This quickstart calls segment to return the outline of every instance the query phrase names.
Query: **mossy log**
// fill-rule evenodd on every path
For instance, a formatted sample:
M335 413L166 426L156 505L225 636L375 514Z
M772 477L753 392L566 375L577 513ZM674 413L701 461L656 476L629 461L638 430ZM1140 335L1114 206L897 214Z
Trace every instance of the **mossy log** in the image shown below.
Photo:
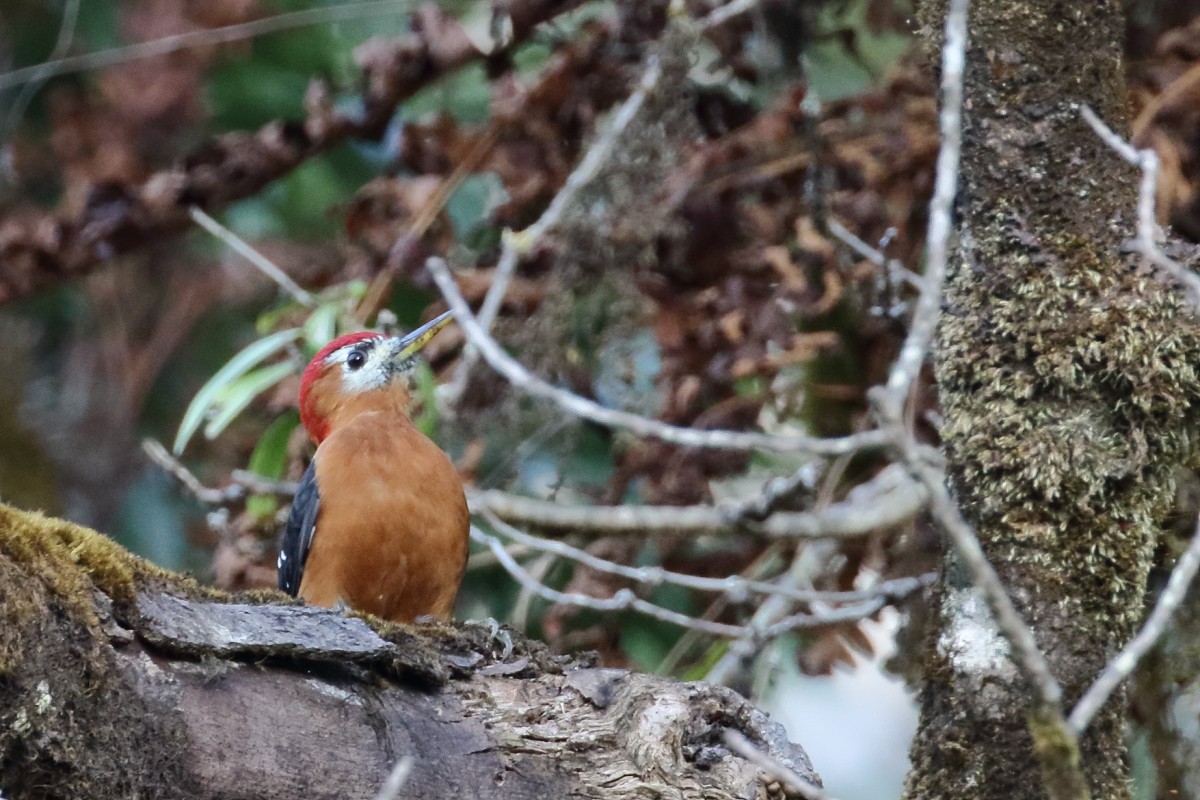
M815 782L808 759L767 716L727 689L593 667L510 633L511 647L490 627L473 623L400 626L303 606L273 592L227 596L144 562L102 535L72 524L0 505L0 788L4 798L373 798L399 760L411 756L411 768L400 798L755 798L781 794L777 783L720 745L724 729L739 730L773 757Z

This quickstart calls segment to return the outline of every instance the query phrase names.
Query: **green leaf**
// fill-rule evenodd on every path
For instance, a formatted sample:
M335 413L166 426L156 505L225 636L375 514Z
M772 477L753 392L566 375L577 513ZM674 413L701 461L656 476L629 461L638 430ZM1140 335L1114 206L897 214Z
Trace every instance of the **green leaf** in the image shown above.
M275 481L281 478L287 465L287 446L293 431L299 423L299 417L295 411L288 411L276 419L266 430L253 451L247 468L256 474Z
M698 681L703 680L729 649L729 642L722 640L711 644L695 663L691 665L678 676L681 680L690 681Z
M249 463L249 470L264 477L276 480L281 478L287 465L287 447L292 433L300 421L295 411L288 411L276 419L266 430L253 451ZM270 494L255 494L247 498L246 508L249 513L260 520L272 516L278 508L278 499Z
M257 340L239 352L216 373L197 393L186 410L172 449L176 455L180 454L188 442L209 414L218 395L233 381L299 338L302 334L301 329L288 329Z
M317 307L309 316L303 325L305 341L308 349L314 352L335 338L338 315L343 302L340 298L332 302L325 303Z
M465 241L477 228L486 225L489 215L499 206L509 199L502 181L496 173L489 172L468 175L459 185L447 201L446 209L453 225L456 241Z
M421 410L414 423L418 430L428 436L433 436L439 418L436 398L437 380L432 368L426 362L419 362L413 372L415 396L420 402Z
M219 435L257 396L290 375L298 369L298 365L293 359L261 368L245 374L226 384L215 399L212 416L204 428L205 438L212 439Z

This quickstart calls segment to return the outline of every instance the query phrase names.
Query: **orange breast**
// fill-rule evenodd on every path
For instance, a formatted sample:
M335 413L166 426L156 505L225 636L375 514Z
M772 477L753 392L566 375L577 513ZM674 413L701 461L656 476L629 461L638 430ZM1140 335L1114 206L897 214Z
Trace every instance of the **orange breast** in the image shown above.
M466 563L469 519L461 482L448 457L405 419L394 414L364 413L335 430L317 449L316 470L321 506L298 595L310 603L330 607L340 603L393 621L410 621L421 615L449 618Z

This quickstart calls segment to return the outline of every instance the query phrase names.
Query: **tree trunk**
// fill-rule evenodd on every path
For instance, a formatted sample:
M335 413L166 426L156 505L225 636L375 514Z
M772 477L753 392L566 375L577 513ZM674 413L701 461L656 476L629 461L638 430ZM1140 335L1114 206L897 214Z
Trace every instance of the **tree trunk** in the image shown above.
M399 626L291 604L274 591L231 598L150 566L95 532L0 505L0 789L4 798L374 798L397 762L410 755L412 766L400 798L755 798L779 785L720 744L726 728L740 731L771 756L816 782L806 757L767 716L724 688L588 667L523 639L506 647L506 635L476 624Z
M1123 12L1116 0L1065 4L1048 0L997 0L973 4L966 72L959 253L950 269L935 359L951 485L1072 703L1139 623L1157 525L1172 506L1172 466L1191 460L1192 423L1183 416L1200 395L1194 366L1200 359L1197 325L1176 291L1118 250L1135 233L1136 177L1082 122L1078 108L1085 103L1120 130L1125 126L1125 87L1121 59ZM906 797L1003 798L1038 796L1041 782L1026 715L1029 688L1018 675L980 597L950 559L941 591L940 627L931 638ZM1095 798L1128 797L1124 705L1118 696L1098 715L1082 742L1082 765ZM919 9L927 31L941 30L945 0L927 0Z

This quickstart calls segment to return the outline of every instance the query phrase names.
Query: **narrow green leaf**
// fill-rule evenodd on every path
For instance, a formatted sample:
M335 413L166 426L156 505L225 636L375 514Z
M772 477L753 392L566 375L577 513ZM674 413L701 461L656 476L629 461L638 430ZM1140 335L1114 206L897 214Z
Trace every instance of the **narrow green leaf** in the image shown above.
M186 410L172 449L176 455L181 453L189 440L199 428L210 411L217 396L228 384L302 336L301 329L288 329L257 340L239 352L216 373L197 393Z
M264 367L245 374L226 384L218 395L213 405L213 414L205 426L204 432L205 438L212 439L219 435L257 396L297 370L298 366L295 361L289 360Z
M258 475L274 480L281 479L287 464L287 448L292 432L299 423L299 418L295 410L289 410L281 415L266 429L255 448L250 458L248 469Z
M336 325L340 307L343 303L339 300L319 305L308 317L304 324L304 335L307 347L311 352L315 352L334 338L336 331Z
M253 451L249 463L250 471L267 478L278 480L283 476L288 457L287 448L292 433L300 422L296 412L289 410L276 419L266 430ZM247 498L246 510L257 519L264 519L273 516L279 507L278 498L269 494L255 494Z

